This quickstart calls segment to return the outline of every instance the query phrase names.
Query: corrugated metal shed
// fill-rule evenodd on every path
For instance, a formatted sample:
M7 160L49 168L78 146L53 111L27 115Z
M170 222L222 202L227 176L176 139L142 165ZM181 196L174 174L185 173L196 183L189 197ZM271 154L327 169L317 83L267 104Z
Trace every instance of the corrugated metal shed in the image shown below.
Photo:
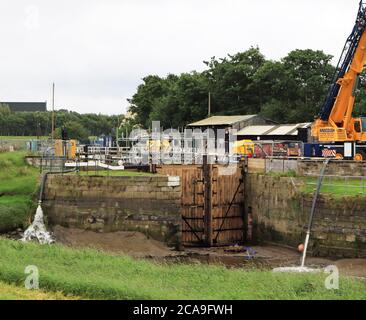
M237 131L237 135L264 135L268 132L273 130L273 129L277 127L278 126L272 125L263 125L259 126L259 125L257 126L250 126L246 127L238 132Z
M297 128L300 126L297 124L295 125L283 125L279 126L273 130L268 134L272 135L296 135L297 133Z
M240 116L213 116L209 118L201 120L197 122L189 124L188 127L192 127L211 126L223 126L227 125L229 126L239 122L246 121L251 119L257 117L257 115L242 115Z
M297 129L302 128L308 128L313 124L311 123L299 123L301 124L285 125L275 125L253 126L249 126L237 132L237 135L242 136L289 136L291 135L296 136L298 133Z
M301 128L310 128L312 124L313 123L303 123L299 125L298 129Z

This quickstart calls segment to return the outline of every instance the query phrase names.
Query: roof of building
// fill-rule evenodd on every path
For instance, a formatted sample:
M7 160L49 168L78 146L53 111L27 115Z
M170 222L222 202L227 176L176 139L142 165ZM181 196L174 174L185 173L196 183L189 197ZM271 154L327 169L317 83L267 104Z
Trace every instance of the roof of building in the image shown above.
M248 126L237 132L237 135L264 135L268 132L279 126L273 125L254 125L252 126Z
M14 112L29 112L42 111L46 111L47 109L47 103L45 102L0 102L2 104L8 105L11 111Z
M313 124L311 123L299 123L301 124L281 125L270 125L252 126L248 126L237 132L237 135L242 136L278 136L293 135L297 135L298 133L297 129L302 128L308 128Z
M300 126L296 124L294 125L281 125L277 127L273 130L271 130L270 135L288 135L297 134L297 128Z
M209 126L232 125L236 123L249 120L253 118L257 117L257 115L237 115L235 116L213 116L209 118L204 119L194 123L189 124L188 126L194 127Z

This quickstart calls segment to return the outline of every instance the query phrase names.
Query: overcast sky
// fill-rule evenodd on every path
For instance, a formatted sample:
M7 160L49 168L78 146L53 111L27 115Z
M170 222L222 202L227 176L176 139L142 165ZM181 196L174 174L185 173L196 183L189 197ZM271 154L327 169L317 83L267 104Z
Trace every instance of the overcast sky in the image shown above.
M47 101L50 108L52 82L56 82L56 107L82 112L117 114L125 112L128 105L126 99L132 96L144 76L150 74L164 75L204 69L203 61L213 56L223 57L258 45L267 58L279 59L295 48L319 49L338 57L346 39L352 29L358 8L358 0L133 0L33 0L1 0L0 5L0 73L0 101Z

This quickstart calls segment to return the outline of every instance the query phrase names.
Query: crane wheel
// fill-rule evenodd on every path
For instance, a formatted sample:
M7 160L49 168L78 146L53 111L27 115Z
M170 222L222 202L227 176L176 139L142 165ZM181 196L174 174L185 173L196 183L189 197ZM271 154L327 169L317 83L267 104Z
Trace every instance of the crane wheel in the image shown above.
M354 160L357 161L362 161L366 160L366 158L365 153L361 152L357 153L354 157Z
M343 158L343 154L339 153L337 153L335 158L338 160L343 160L344 156Z

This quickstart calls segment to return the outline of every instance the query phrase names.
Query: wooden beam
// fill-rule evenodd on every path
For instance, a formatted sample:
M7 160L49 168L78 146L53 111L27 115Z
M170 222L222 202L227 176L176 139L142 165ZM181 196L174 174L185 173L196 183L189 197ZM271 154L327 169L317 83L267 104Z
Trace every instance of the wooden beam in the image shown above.
M212 226L213 222L212 211L212 165L208 164L208 156L204 154L203 161L203 166L204 188L204 206L205 228L205 241L207 246L211 247L213 244L213 230Z

